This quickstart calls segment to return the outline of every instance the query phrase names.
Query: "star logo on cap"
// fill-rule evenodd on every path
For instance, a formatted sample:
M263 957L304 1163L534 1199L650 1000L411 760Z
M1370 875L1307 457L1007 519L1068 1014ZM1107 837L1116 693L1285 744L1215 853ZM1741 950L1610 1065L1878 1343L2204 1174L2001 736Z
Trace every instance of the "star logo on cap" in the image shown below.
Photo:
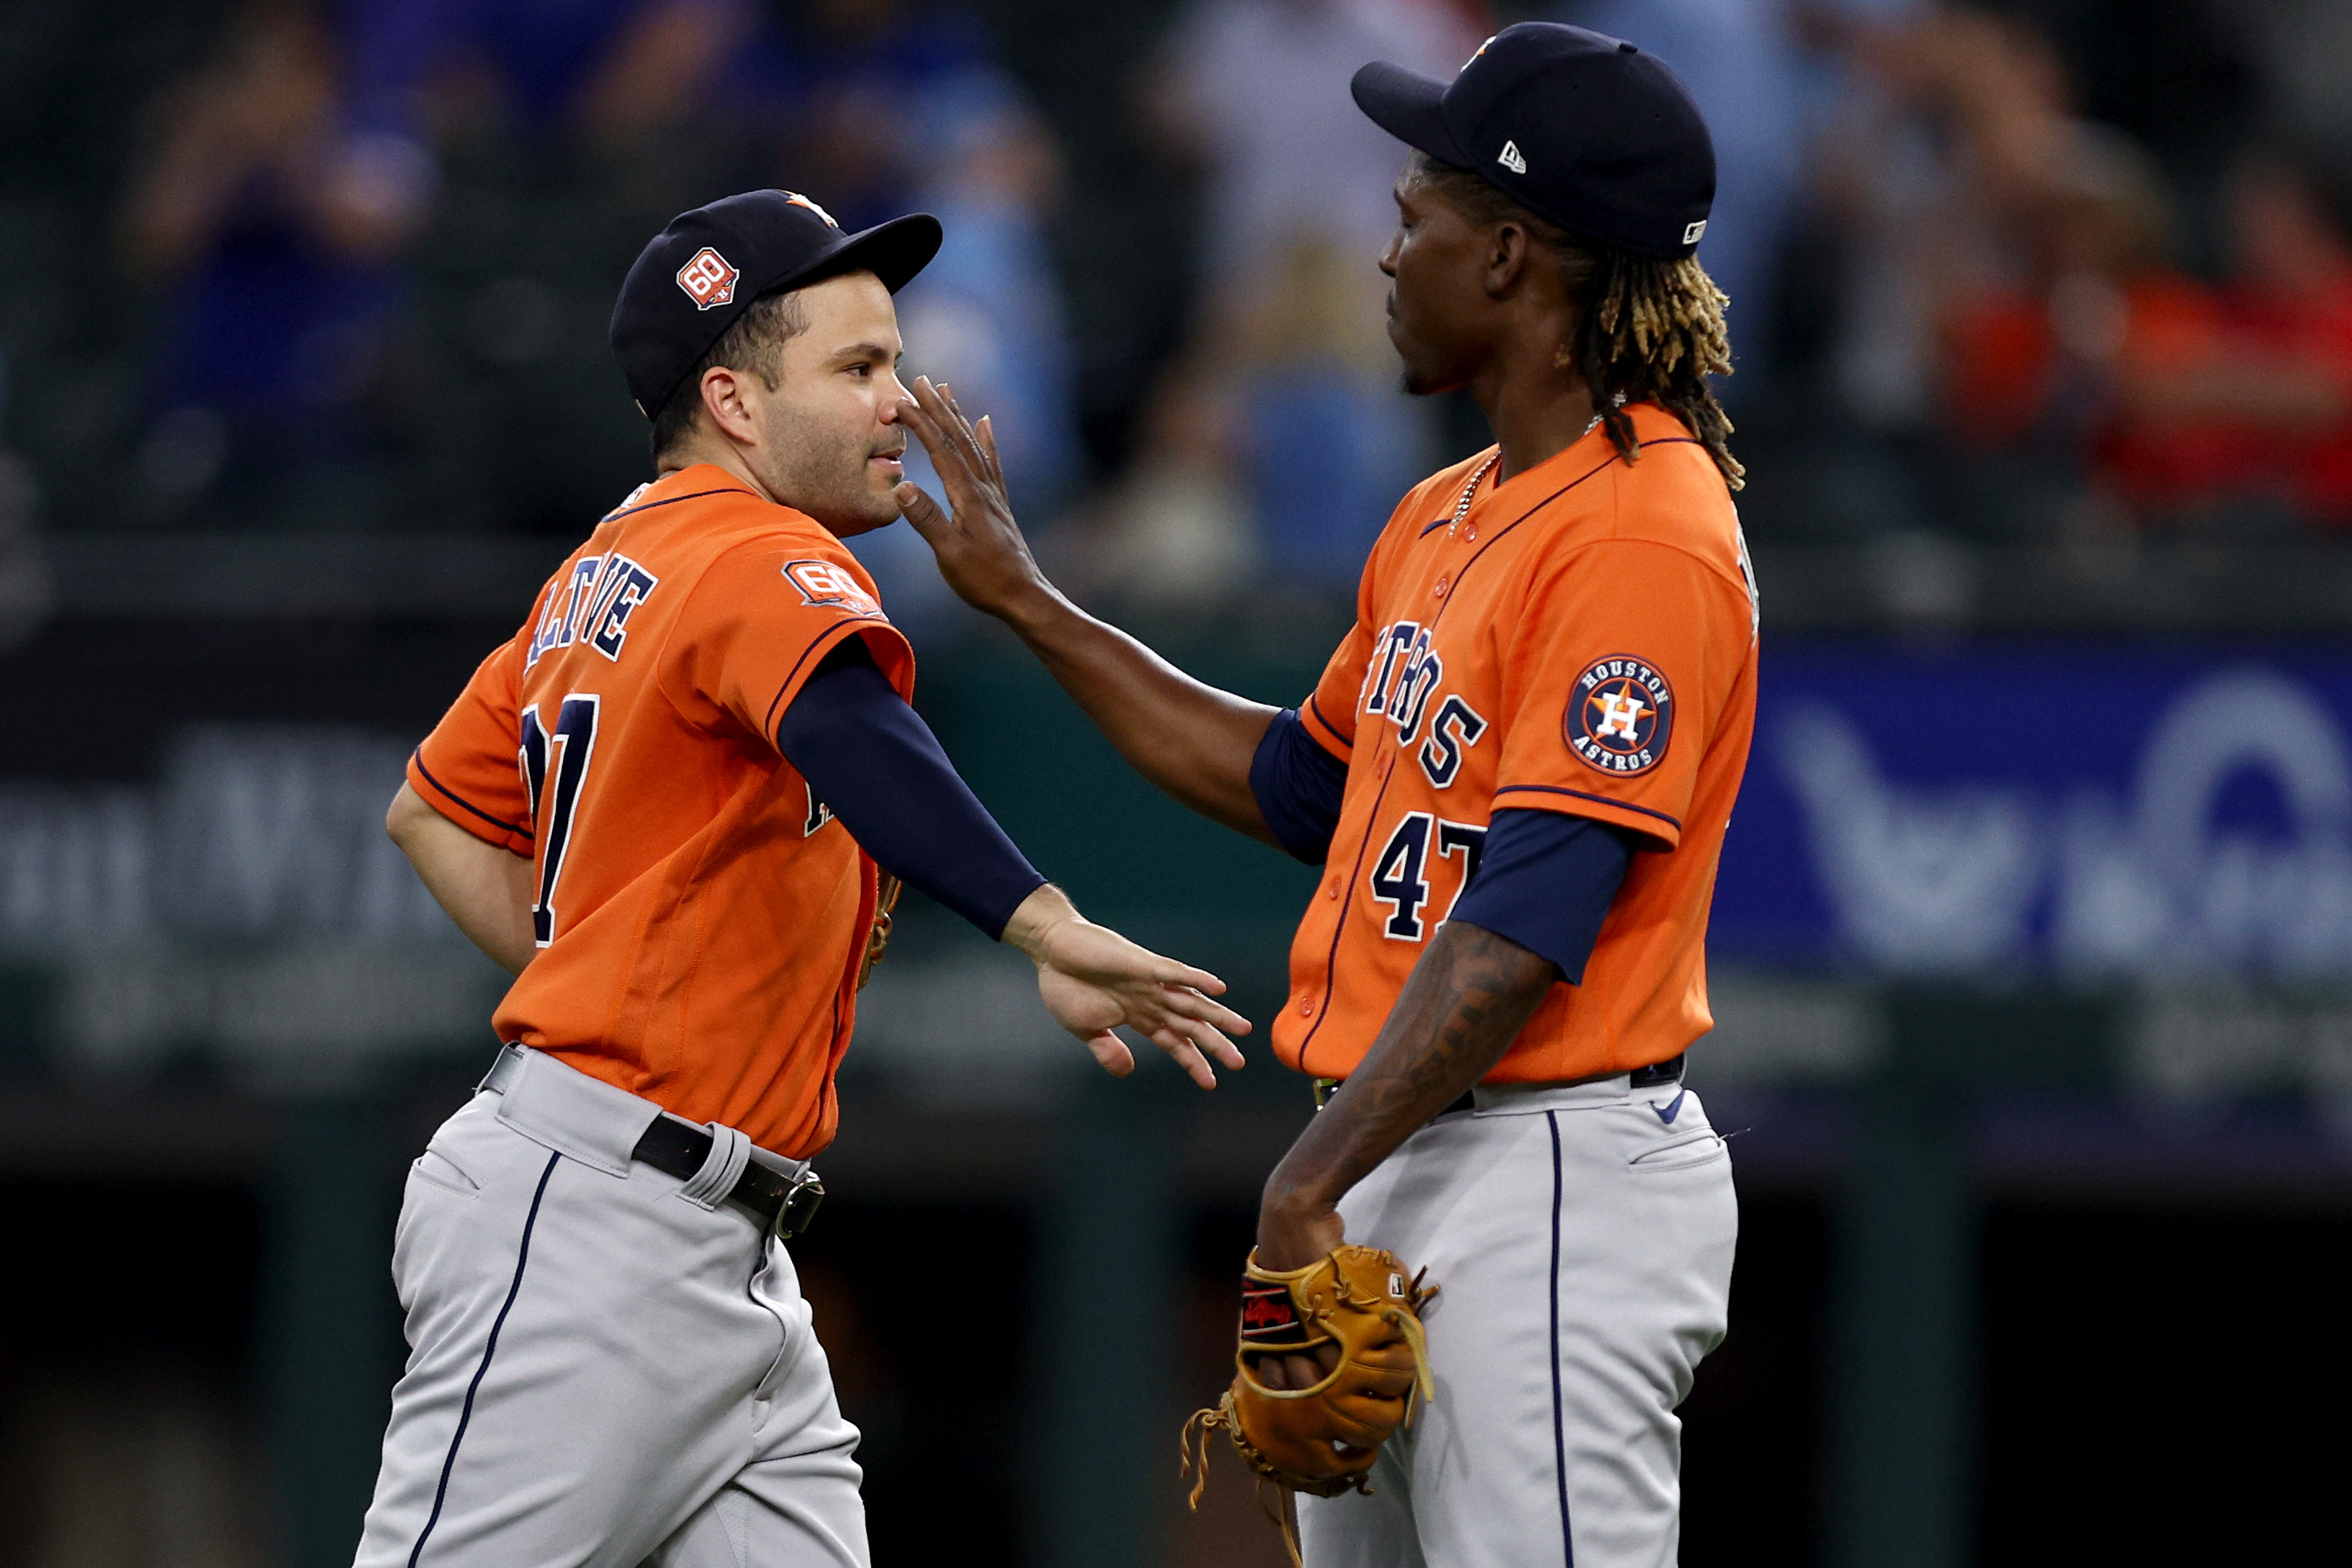
M799 205L813 212L830 226L838 229L841 226L823 206L814 200L797 193L786 192L784 195L788 204Z

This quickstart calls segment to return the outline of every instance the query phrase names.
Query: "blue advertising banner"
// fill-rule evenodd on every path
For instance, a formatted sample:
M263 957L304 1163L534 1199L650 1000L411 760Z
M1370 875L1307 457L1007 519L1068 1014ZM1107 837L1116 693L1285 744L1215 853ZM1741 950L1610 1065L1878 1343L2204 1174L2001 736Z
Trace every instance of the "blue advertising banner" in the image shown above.
M1826 963L1900 973L2067 975L2260 973L2298 975L2352 973L2352 650L2077 646L1907 651L1879 646L1766 641L1755 747L1725 850L1709 942L1717 961Z

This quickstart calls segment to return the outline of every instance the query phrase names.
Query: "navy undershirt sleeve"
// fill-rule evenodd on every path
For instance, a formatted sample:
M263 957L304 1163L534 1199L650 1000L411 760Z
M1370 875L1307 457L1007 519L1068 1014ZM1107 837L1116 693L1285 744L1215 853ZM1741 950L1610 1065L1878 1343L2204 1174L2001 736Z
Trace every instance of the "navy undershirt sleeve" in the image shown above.
M1262 814L1280 846L1295 858L1312 866L1325 863L1339 815L1348 766L1313 740L1295 709L1286 709L1276 716L1253 756L1249 784Z
M776 741L781 752L876 863L997 939L1021 902L1045 881L961 778L929 728L877 668L862 638L853 635L823 660L778 721Z
M1554 963L1569 983L1580 984L1601 926L1626 874L1639 836L1593 819L1538 809L1503 809L1494 813L1475 871L1449 918L1480 927Z

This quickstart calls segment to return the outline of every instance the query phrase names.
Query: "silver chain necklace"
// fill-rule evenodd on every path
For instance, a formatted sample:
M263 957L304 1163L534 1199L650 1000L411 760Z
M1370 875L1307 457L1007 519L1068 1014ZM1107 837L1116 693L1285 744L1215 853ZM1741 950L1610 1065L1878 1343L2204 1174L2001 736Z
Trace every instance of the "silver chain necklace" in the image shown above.
M1471 507L1479 485L1500 460L1499 447L1474 473L1460 496L1449 524L1449 538L1459 529ZM1596 414L1576 438L1580 441L1601 423L1601 416Z
M1486 475L1499 461L1499 449L1486 459L1475 471L1461 494L1449 526L1449 538L1460 527L1471 507L1477 488Z

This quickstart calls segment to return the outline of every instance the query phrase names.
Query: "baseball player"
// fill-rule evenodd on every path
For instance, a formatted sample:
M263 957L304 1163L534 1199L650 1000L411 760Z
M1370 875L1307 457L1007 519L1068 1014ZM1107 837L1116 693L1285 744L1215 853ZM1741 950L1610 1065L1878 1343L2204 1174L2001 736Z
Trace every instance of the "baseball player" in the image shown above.
M1300 709L1276 710L1195 682L1065 600L1034 569L1006 506L992 432L921 380L906 417L935 458L953 515L908 485L897 494L958 592L1014 629L1137 768L1188 805L1328 869L1297 933L1276 1053L1335 1090L1265 1184L1248 1305L1277 1326L1290 1317L1278 1273L1322 1267L1324 1300L1363 1275L1391 1344L1334 1429L1395 1428L1369 1470L1370 1493L1297 1498L1309 1568L1658 1565L1676 1559L1680 1403L1724 1329L1738 1217L1727 1151L1682 1078L1685 1048L1709 1027L1702 942L1720 847L1750 742L1757 667L1755 597L1729 490L1741 481L1706 376L1728 370L1720 295L1695 259L1715 188L1709 132L1680 81L1633 45L1558 24L1519 24L1496 36L1448 85L1375 64L1353 79L1357 104L1412 150L1395 190L1401 226L1379 265L1392 280L1388 327L1412 393L1466 388L1488 416L1498 444L1407 494L1363 570L1356 625ZM1340 1376L1328 1333L1320 1351L1244 1356L1243 1374L1294 1408ZM1399 1411L1425 1370L1432 1394L1411 1426L1356 1419L1381 1398ZM1349 1455L1323 1441L1328 1475L1344 1481ZM1418 1270L1439 1292L1412 1325Z
M1208 998L1221 983L1085 921L1003 835L908 706L914 662L843 538L894 521L904 442L893 293L933 257L940 226L920 215L848 236L805 197L760 190L682 215L646 247L623 284L611 332L634 396L651 419L659 477L610 513L549 582L515 637L491 654L413 760L387 826L457 924L519 978L494 1016L504 1049L478 1094L438 1130L408 1181L393 1258L410 1345L356 1562L364 1568L864 1566L869 1560L853 1447L785 1247L820 1192L808 1168L835 1129L835 1072L852 1033L857 986L885 929L879 866L1034 958L1046 1007L1116 1074L1133 1065L1114 1027L1139 1028L1208 1087L1244 1021Z

